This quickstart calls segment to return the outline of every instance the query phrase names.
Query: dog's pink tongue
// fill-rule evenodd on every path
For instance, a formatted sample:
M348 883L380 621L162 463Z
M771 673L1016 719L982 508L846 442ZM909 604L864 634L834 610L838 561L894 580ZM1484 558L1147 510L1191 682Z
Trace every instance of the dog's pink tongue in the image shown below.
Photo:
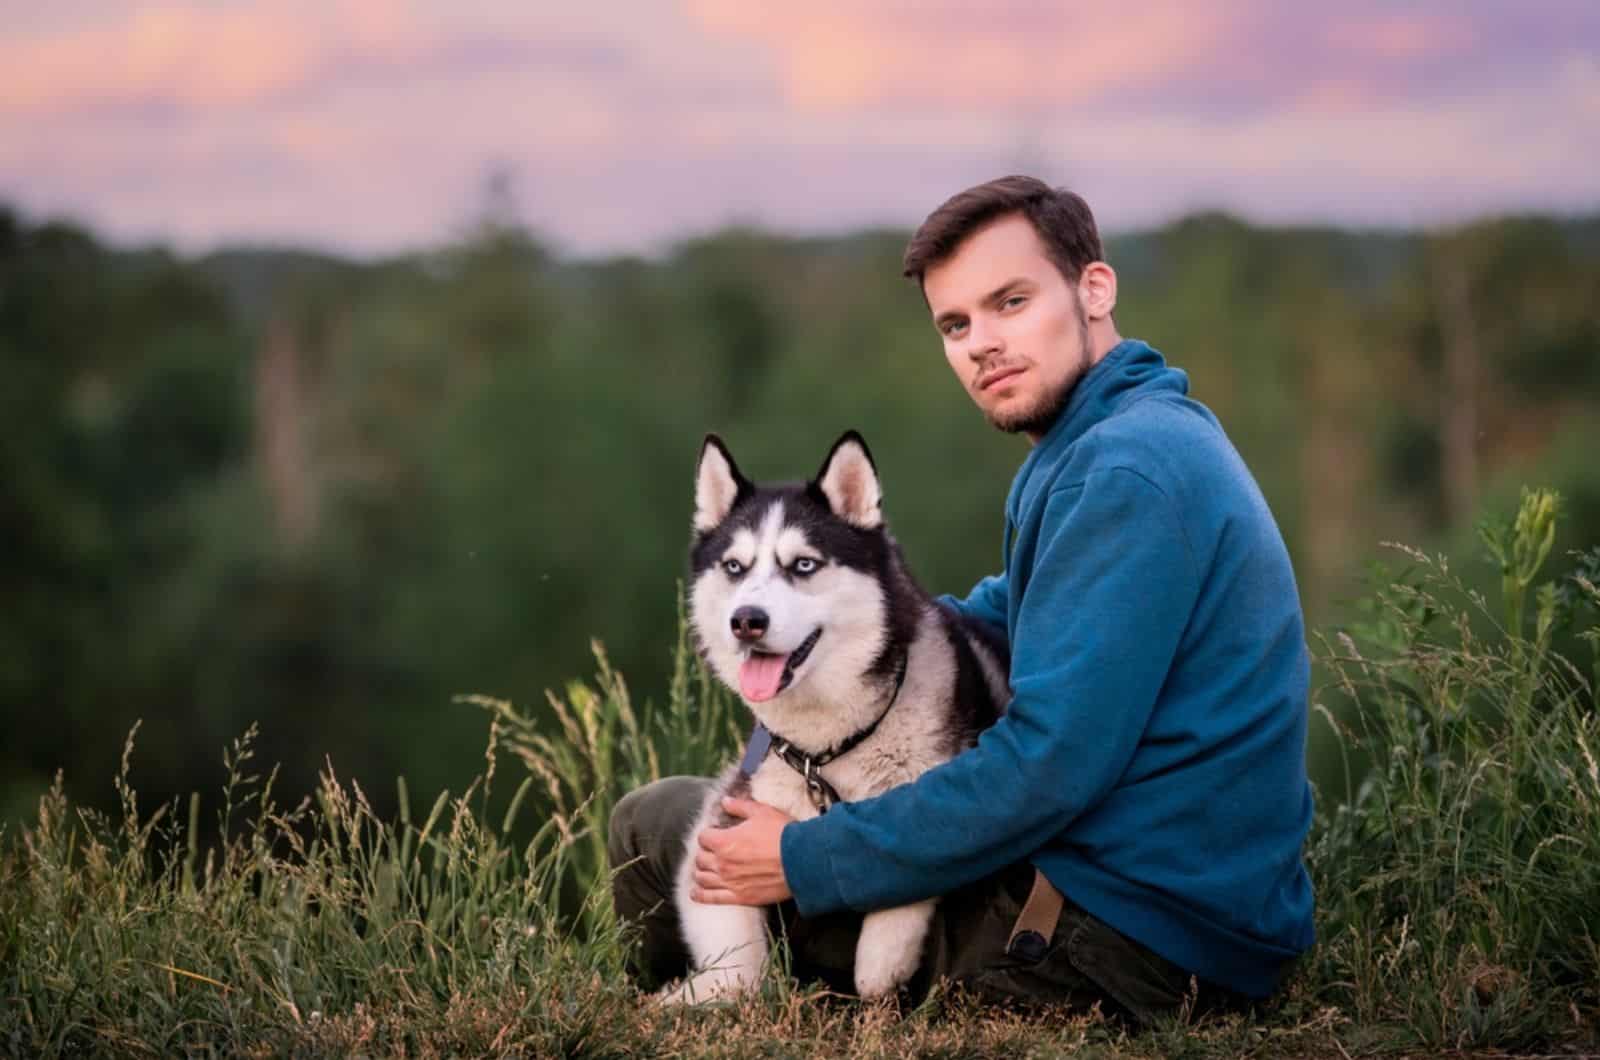
M784 654L751 653L740 666L739 676L741 692L746 699L753 702L764 702L774 697L778 693L788 655Z

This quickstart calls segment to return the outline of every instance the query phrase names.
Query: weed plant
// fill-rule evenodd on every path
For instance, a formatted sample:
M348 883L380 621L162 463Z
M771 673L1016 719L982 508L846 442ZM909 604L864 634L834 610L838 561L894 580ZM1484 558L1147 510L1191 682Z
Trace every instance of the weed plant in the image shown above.
M1410 565L1365 600L1365 621L1322 642L1321 658L1344 709L1322 712L1342 735L1345 751L1371 763L1351 800L1331 808L1319 822L1307 853L1318 886L1320 943L1312 963L1311 983L1369 1033L1435 1049L1532 1045L1568 1033L1592 1035L1600 996L1600 725L1595 708L1597 659L1584 668L1550 650L1553 635L1574 623L1600 659L1599 548L1583 556L1567 578L1538 582L1553 541L1558 498L1548 491L1526 492L1513 523L1481 525L1480 537L1502 573L1499 607L1465 585L1446 558L1395 545Z

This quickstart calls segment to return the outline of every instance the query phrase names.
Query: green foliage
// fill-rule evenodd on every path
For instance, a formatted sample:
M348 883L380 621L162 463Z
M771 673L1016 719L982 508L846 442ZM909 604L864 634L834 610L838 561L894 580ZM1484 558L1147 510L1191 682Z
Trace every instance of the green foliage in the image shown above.
M1366 622L1323 642L1323 658L1346 702L1346 723L1334 721L1348 750L1371 759L1371 770L1350 801L1325 814L1308 853L1319 893L1319 944L1311 977L1359 1023L1388 1026L1406 1044L1434 1049L1538 1043L1563 1026L1591 1026L1600 1013L1600 722L1594 709L1595 687L1579 667L1549 648L1555 627L1587 616L1590 643L1600 636L1600 590L1583 570L1565 580L1566 597L1549 581L1537 587L1531 635L1523 620L1523 602L1549 554L1559 499L1551 490L1526 491L1513 522L1483 524L1481 536L1503 573L1501 611L1458 579L1446 559L1406 548L1413 567L1405 576L1377 588Z
M43 791L57 765L95 762L102 776L116 765L119 735L134 715L119 716L112 726L98 725L109 702L168 703L170 720L212 748L220 738L196 714L187 650L162 636L167 591L194 564L211 529L195 515L248 454L247 342L226 301L207 278L161 252L110 256L86 233L66 224L27 225L0 207L0 363L7 376L0 395L0 512L6 543L0 566L0 714L6 729L0 761L0 816L11 817L4 799ZM175 759L187 750L166 723L158 740L160 758Z
M587 668L592 636L639 689L668 682L675 579L682 577L694 458L706 430L722 432L751 476L794 479L811 472L840 430L863 429L884 477L890 523L927 588L960 593L996 567L1003 495L1023 448L984 426L947 370L920 297L899 275L904 232L804 240L737 228L689 241L652 260L561 261L500 211L453 242L415 255L365 263L295 250L228 250L190 262L159 250L121 251L68 224L33 224L0 208L0 481L8 548L0 557L1 820L20 820L63 765L72 797L114 805L90 780L116 770L121 732L144 717L134 782L159 802L217 783L212 748L261 717L261 755L282 763L281 790L311 791L325 753L366 785L381 815L398 805L386 779L402 772L425 800L472 768L481 747L451 699L466 691L523 704L541 732L561 725L542 693ZM1478 482L1554 481L1569 500L1564 525L1586 542L1600 526L1600 473L1592 455L1600 412L1600 255L1587 223L1512 218L1439 234L1268 228L1212 213L1108 242L1121 278L1118 327L1166 351L1237 442L1285 530L1308 614L1324 617L1376 536L1447 543L1471 515L1442 483L1464 454L1446 442L1446 354L1475 336Z

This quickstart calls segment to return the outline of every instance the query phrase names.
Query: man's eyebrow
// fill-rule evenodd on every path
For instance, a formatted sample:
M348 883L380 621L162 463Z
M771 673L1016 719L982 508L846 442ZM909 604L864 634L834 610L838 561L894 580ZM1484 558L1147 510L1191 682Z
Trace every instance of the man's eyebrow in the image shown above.
M1016 288L1028 285L1030 281L1025 277L1015 277L1005 282L980 299L980 304L991 306L997 305ZM967 319L967 314L959 310L950 310L936 316L934 320L935 327L941 329L947 324Z
M1027 287L1029 280L1025 275L1017 275L977 300L983 306L998 306L1013 291L1020 287ZM942 329L945 325L966 319L966 314L958 309L947 309L933 319L933 327Z
M990 305L997 305L1016 288L1027 285L1030 281L1025 277L1016 277L1006 281L983 298L982 303Z

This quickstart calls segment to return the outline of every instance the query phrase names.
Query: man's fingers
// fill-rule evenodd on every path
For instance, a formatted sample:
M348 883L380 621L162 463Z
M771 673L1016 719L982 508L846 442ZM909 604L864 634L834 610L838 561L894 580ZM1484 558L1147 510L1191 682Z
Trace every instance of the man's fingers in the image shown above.
M703 850L695 855L694 865L697 870L715 872L717 867L716 858L711 854Z
M738 904L732 891L696 887L691 893L691 900L701 904Z
M701 830L698 836L698 845L704 851L715 852L728 842L727 837L723 834L726 830L710 827Z
M722 809L730 815L741 819L745 819L751 816L761 804L751 800L728 796L722 798Z

